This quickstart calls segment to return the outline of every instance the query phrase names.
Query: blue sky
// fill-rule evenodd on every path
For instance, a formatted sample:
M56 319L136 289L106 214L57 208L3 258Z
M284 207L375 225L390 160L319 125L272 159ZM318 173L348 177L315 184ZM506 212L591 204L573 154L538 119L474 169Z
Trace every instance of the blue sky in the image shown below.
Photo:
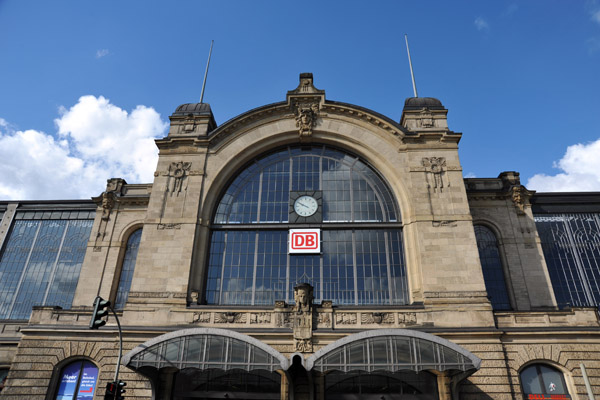
M506 170L520 171L523 184L535 190L600 190L600 1L325 1L321 2L253 1L56 1L0 0L0 169L0 199L85 198L101 193L109 175L125 177L129 182L151 182L157 156L151 138L164 136L169 116L180 103L198 102L210 40L216 40L205 96L219 124L251 108L285 99L285 92L297 85L299 72L313 72L317 88L326 90L327 99L357 104L399 120L405 98L413 96L403 34L409 34L419 96L439 98L449 110L449 128L463 133L460 149L461 162L466 176L493 177Z

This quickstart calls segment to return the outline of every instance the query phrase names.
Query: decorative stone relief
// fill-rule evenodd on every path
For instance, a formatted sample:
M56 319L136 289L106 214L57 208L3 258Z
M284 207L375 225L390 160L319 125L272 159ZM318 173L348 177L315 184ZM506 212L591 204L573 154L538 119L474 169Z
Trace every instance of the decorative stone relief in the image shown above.
M355 313L336 313L336 317L335 318L336 324L341 325L345 325L356 324L357 322L357 314Z
M191 167L191 162L185 162L182 161L178 162L172 162L169 167L168 175L169 177L169 181L167 186L167 190L173 195L175 194L178 195L181 191L186 189L186 186L184 186L184 182L187 175Z
M432 221L432 226L435 227L456 227L457 225L457 221L453 220L440 220L436 221Z
M313 309L312 305L313 297L313 287L306 282L294 287L294 297L295 303L292 314L293 332L294 340L296 351L303 352L312 352L312 339Z
M191 300L191 304L198 304L199 296L199 292L197 291L191 291L190 296Z
M271 322L271 313L251 313L250 316L250 324L267 324Z
M275 323L277 327L287 327L290 325L291 321L290 313L288 312L278 312L276 315L275 319Z
M304 353L309 352L313 352L313 346L312 339L296 339L295 342L295 351Z
M411 325L415 325L417 322L417 318L416 313L412 312L408 313L398 313L398 321L400 324Z
M511 189L511 197L512 201L516 208L519 215L525 215L525 202L524 187L520 185L518 186L513 186Z
M425 167L427 180L428 188L433 188L434 193L438 190L442 193L445 186L450 186L449 182L444 183L444 177L446 169L446 162L445 157L422 157L422 165Z
M316 120L319 114L319 107L318 103L297 103L295 112L296 116L296 126L298 129L300 138L310 137L312 134L312 129L316 124Z
M210 315L212 315L208 312L198 312L193 314L192 322L195 323L209 323L210 321Z
M101 221L98 227L98 231L96 233L96 237L94 245L94 251L100 251L100 246L98 246L98 241L105 239L108 221L110 217L111 212L115 205L116 198L122 195L123 186L126 184L126 180L119 178L112 178L107 180L106 190L100 195L102 196L93 199L102 207L102 212Z
M214 323L245 323L247 318L246 313L232 312L225 312L221 313L214 313Z
M331 313L319 313L317 319L317 324L320 326L327 327L331 327L332 320L331 319Z
M177 223L161 223L157 224L157 230L162 230L181 229L181 225L183 224Z
M418 127L423 128L429 128L434 126L433 116L431 112L426 108L423 108L420 113L420 117L417 121Z
M374 323L379 324L392 324L395 322L394 313L377 312L372 313L361 313L361 324L372 324Z

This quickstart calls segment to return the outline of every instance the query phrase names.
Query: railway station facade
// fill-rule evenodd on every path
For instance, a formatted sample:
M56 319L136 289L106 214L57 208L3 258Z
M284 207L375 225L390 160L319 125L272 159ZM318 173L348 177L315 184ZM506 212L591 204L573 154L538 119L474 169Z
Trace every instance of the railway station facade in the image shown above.
M153 183L131 183L111 177L104 192L90 200L0 202L0 399L99 399L114 375L118 354L118 329L113 317L99 330L88 330L95 296L110 300L122 324L124 353L119 377L127 383L126 398L179 400L223 398L252 399L588 399L600 393L600 193L534 193L521 184L518 172L503 172L494 178L464 178L457 151L462 135L449 129L446 108L435 98L407 98L399 122L357 105L328 100L314 84L312 74L300 74L300 82L281 102L253 109L217 126L209 104L183 104L171 115L168 136L155 141L160 153Z

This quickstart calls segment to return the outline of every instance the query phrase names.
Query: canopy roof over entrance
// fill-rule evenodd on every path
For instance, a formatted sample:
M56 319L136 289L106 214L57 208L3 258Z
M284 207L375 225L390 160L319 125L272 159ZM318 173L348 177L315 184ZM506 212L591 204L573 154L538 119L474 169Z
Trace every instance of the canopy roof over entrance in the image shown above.
M480 368L481 360L465 349L445 339L423 332L400 329L382 329L353 334L324 347L304 361L305 370L332 371L370 371L383 370L393 372L405 370L418 372L423 370L452 371L471 374ZM291 364L287 358L271 347L252 337L229 330L210 328L192 328L178 331L159 336L135 348L124 357L124 364L135 370L159 369L169 367L181 370L186 368L231 370L240 369L248 371L257 370L287 370Z
M368 371L383 370L393 372L403 370L411 370L417 372L423 370L474 372L480 368L481 360L477 357L463 348L445 339L423 332L400 329L384 329L357 333L339 340L321 349L307 359L306 364L306 370L315 369L322 372L335 370L345 372L356 370Z
M220 369L224 370L241 369L248 371L257 370L286 370L289 366L289 360L269 346L249 336L232 331L212 328L195 328L177 331L159 336L135 348L124 357L123 363L136 371L143 367L159 369L169 367L181 370L185 368L212 369Z

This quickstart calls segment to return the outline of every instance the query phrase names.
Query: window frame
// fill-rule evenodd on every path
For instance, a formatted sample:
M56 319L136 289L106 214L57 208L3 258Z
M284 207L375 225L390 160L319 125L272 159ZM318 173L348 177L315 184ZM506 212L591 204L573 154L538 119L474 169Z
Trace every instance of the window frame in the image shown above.
M123 310L127 302L129 293L133 282L133 277L135 273L135 267L137 263L137 257L139 253L139 247L141 246L143 231L143 224L136 223L127 229L126 229L122 235L121 248L117 271L114 277L113 283L114 292L111 296L112 301L115 310ZM130 239L138 232L140 232L139 242L138 243L135 258L133 262L131 279L122 307L118 307L117 300L119 297L121 283L123 276L123 269L127 260L128 250Z
M48 389L46 393L45 400L56 400L63 372L70 365L77 362L81 362L80 375L85 364L82 363L88 362L92 364L96 369L97 376L96 377L95 389L93 398L96 398L101 389L99 385L101 369L97 363L89 357L78 355L63 360L56 364L53 369L50 381L48 385ZM77 388L74 394L76 394L80 384L81 379L81 375L78 378Z
M478 242L476 233L475 232L475 227L480 226L486 228L494 235L501 265L502 272L503 274L505 287L509 304L509 309L494 309L494 311L513 311L517 309L517 303L513 289L511 277L507 259L502 235L500 229L490 222L485 220L474 220L473 225L476 243ZM481 258L479 252L479 247L477 244L478 250L478 254L481 264ZM483 274L483 264L482 266L482 276ZM485 283L485 275L484 277L484 285ZM486 284L486 292L488 291Z
M562 382L561 382L567 394L556 394L562 396L568 396L564 399L573 399L572 393L573 391L572 383L567 371L565 371L562 367L544 360L534 360L522 366L518 373L519 377L520 390L525 400L529 399L529 395L536 396L542 395L550 397L551 393L547 393L547 389L545 383L542 379L540 367L543 366L555 371L560 375ZM522 373L526 370L530 369L535 367L538 380L542 389L543 393L535 393L527 394L523 384Z
M364 303L368 305L400 306L411 304L408 270L406 262L406 252L401 211L396 195L388 181L363 157L351 151L323 143L315 143L310 145L314 151L305 154L325 160L329 159L351 167L349 181L355 180L354 173L366 182L375 195L377 206L381 213L381 221L355 220L355 212L359 212L359 202L355 206L351 196L349 214L351 219L347 222L334 220L308 223L300 221L295 223L287 221L277 222L261 221L261 204L259 199L254 204L258 210L256 218L251 213L250 222L231 222L229 211L235 202L235 198L231 193L240 193L252 178L248 171L258 176L275 164L266 163L260 166L259 162L270 158L276 162L305 156L297 150L306 148L306 146L292 144L272 149L258 155L238 168L223 187L211 212L206 255L204 263L202 301L208 303L210 297L209 292L213 238L216 232L248 231L253 232L264 232L270 230L287 231L292 228L319 228L323 231L348 230L354 235L361 230L378 230L386 234L386 267L389 271L395 267L391 259L395 257L391 248L397 230L400 237L400 250L399 250L401 274L392 278L401 280L403 294L395 294L383 303ZM362 305L359 293L354 296L356 301L351 304L338 304L342 305ZM301 190L294 187L290 177L290 189L285 191L291 193ZM395 290L396 285L390 281L388 284L390 293ZM216 301L209 304L217 305L236 305ZM358 191L362 181L357 181L353 190ZM350 267L356 270L358 264L355 260ZM254 305L254 282L253 293L249 305ZM324 191L321 182L315 190ZM224 206L224 200L228 195L231 199ZM354 279L360 279L360 275L355 274ZM237 184L239 178L244 185ZM344 156L352 158L351 163ZM340 154L340 158L336 158L335 153ZM291 298L283 298L280 300L291 300ZM286 291L290 288L286 282ZM360 167L354 169L358 162ZM391 277L388 270L387 279ZM259 267L254 263L255 270ZM259 191L265 190L259 186ZM222 296L220 289L218 297ZM288 292L284 297L290 297ZM323 182L320 174L319 181ZM290 275L289 280L295 279ZM319 174L322 170L319 165ZM323 268L323 259L320 266Z

